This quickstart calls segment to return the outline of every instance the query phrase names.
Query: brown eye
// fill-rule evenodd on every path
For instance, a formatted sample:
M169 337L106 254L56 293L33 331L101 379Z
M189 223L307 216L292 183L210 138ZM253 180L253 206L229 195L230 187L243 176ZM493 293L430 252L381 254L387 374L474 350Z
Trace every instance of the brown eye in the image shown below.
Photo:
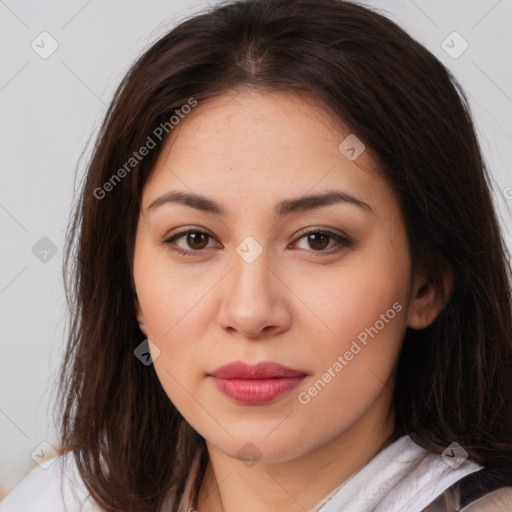
M323 250L328 246L329 242L329 236L325 234L321 233L312 233L308 235L308 242L313 249L318 250Z
M301 247L304 249L313 253L317 252L321 254L326 254L326 255L335 253L345 248L351 247L353 243L351 240L344 236L327 231L320 230L310 231L305 233L297 240L306 239L308 247ZM332 249L331 241L337 242L338 248L334 243L334 249Z
M199 232L189 232L186 236L186 243L193 249L197 250L202 249L207 245L208 237L205 233Z
M180 254L191 255L200 252L207 247L208 241L212 237L208 233L196 230L188 230L174 235L162 242L173 251ZM178 245L176 241L181 239L185 239L185 247Z

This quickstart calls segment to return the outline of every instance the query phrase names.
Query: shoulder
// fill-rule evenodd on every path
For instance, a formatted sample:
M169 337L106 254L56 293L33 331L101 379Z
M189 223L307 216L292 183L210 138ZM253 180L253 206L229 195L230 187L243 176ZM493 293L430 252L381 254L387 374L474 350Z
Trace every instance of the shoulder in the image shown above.
M460 512L512 512L512 476L510 469L485 467L467 457L467 453L456 443L452 443L441 455L421 449L422 455L409 475L413 478L407 483L413 488L419 483L420 492L416 495L416 488L413 492L417 509L424 512L437 510L441 511L450 510L453 503L462 502L463 507ZM481 497L468 504L467 499L470 495ZM403 510L411 510L410 502L408 507ZM413 451L418 449L414 447Z
M0 502L0 512L100 512L99 508L94 504L79 475L71 453L67 453L46 461L45 467L38 466L30 470L6 495Z
M512 487L508 487L499 489L484 496L480 499L462 509L461 512L508 512L512 510Z
M389 491L382 497L377 510L382 511L422 511L441 495L454 484L465 477L480 470L484 467L450 448L446 453L440 454L429 451L417 444L408 436L404 436L390 446L389 460L396 468L388 480Z

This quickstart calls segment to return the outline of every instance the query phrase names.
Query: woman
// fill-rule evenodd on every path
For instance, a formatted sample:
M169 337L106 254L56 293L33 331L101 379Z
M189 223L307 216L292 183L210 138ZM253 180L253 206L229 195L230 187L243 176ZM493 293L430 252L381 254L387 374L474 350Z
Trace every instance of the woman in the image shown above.
M492 203L488 179L464 94L441 63L391 21L359 5L338 0L266 0L229 3L181 23L137 60L119 88L101 129L68 237L67 268L74 278L68 285L73 321L61 378L62 453L47 470L36 469L0 506L3 511L48 509L55 511L86 501L86 510L129 511L404 511L507 510L512 500L512 361L510 267ZM62 480L64 497L51 497Z

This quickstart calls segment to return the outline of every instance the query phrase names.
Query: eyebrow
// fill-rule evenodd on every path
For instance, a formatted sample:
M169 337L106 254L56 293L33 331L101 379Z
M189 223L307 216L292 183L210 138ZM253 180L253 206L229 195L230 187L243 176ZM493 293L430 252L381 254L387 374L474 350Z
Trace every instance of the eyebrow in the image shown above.
M319 194L299 197L283 200L276 204L273 211L275 216L282 217L298 212L307 211L324 206L339 203L345 203L354 205L373 213L373 209L366 203L358 199L347 193L334 190ZM148 213L166 204L173 203L179 203L206 212L212 213L221 216L227 216L228 212L224 207L212 199L199 194L177 191L170 191L165 194L152 201L146 209L147 214Z

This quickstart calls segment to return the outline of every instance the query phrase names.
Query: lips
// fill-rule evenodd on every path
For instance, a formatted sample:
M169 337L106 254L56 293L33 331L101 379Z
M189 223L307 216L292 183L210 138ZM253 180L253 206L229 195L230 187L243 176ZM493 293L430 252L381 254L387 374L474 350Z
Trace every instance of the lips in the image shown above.
M249 405L261 405L274 402L297 387L307 374L274 362L263 362L253 365L242 362L234 362L218 368L208 374L219 391L236 402Z
M302 377L307 374L273 362L262 362L255 365L251 365L241 362L234 362L218 368L208 375L223 379L245 379L249 380L258 379L285 378L293 378Z

